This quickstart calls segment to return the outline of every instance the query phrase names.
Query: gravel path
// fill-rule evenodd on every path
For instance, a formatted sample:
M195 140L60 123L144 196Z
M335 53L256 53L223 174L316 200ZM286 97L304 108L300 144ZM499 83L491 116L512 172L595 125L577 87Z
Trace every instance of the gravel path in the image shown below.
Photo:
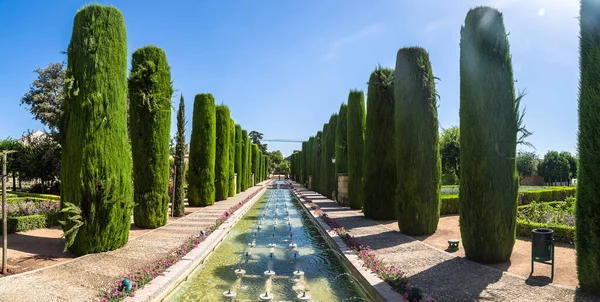
M127 245L115 251L87 255L52 266L16 275L0 278L0 301L95 301L99 300L106 288L133 270L143 267L164 256L182 244L186 239L212 224L226 210L259 189L258 185L223 201L218 202L211 206L199 209L195 212L162 227L145 233L130 240Z
M411 282L419 285L422 291L438 301L586 301L600 301L600 297L592 297L572 288L552 285L543 285L528 281L524 278L479 264L463 258L458 257L428 245L387 227L373 220L365 218L362 213L343 207L319 194L299 187L300 192L317 204L323 211L343 225L345 229L371 247L382 257L386 263L394 264L403 269Z

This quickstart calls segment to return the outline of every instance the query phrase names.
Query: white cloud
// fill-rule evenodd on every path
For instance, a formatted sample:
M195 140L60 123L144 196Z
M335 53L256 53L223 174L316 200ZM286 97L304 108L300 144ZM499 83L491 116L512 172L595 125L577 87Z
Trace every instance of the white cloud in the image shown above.
M380 24L372 24L350 35L341 38L334 41L330 44L329 49L322 59L324 61L328 61L336 58L343 49L345 47L352 44L364 39L370 37L380 34L384 27Z

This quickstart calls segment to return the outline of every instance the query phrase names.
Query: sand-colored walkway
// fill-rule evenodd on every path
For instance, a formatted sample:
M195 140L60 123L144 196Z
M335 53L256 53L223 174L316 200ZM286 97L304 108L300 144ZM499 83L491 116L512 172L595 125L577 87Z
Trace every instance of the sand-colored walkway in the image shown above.
M194 212L155 230L134 232L134 236L127 245L115 251L83 256L51 266L32 271L0 278L0 301L95 301L99 300L107 288L133 270L141 268L166 255L179 246L188 238L209 226L230 207L239 202L260 188L260 184L225 200L208 207L200 208Z
M410 281L419 285L425 293L438 301L600 301L600 297L593 297L571 287L540 283L509 273L470 261L464 258L453 255L405 235L378 222L364 217L361 213L341 206L317 193L299 187L299 191L309 198L331 217L336 219L340 223L353 235L359 238L366 244L370 246L388 263L393 264L403 269Z

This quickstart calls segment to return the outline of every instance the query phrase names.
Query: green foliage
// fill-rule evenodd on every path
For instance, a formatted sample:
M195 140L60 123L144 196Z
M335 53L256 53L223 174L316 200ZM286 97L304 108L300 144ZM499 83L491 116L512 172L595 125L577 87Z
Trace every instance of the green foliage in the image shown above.
M519 179L515 164L517 139L521 114L518 109L519 102L515 96L511 59L502 14L493 8L485 7L478 7L469 11L461 31L460 58L460 195L460 226L463 244L467 258L484 263L495 263L504 261L510 258L515 240L516 213Z
M400 231L409 235L424 235L434 233L437 228L440 212L441 168L438 127L437 100L434 78L428 54L425 49L417 47L399 49L397 56L394 78L395 100L395 143L397 178L398 222Z
M49 213L14 217L7 217L7 233L25 232L31 230L43 228L48 228L54 226L59 225L59 218L60 214L57 212L47 212ZM0 231L2 230L2 226L0 223Z
M348 133L347 126L347 110L348 106L345 104L340 105L336 127L335 140L335 159L336 157L335 167L336 173L348 173L348 160L347 155L348 151L347 140ZM337 176L336 178L336 184L337 182Z
M237 175L236 186L236 193L242 192L242 168L243 164L242 160L243 146L243 137L241 125L237 124L235 126L235 160L234 164L235 164L234 170Z
M68 49L68 65L66 73L69 83L65 88L64 113L66 138L63 146L61 174L61 200L63 205L70 203L80 208L84 224L79 229L70 250L78 255L113 250L123 246L128 242L133 204L132 177L132 156L128 138L127 121L127 42L125 24L121 13L117 8L95 4L86 6L77 12L74 21L72 36Z
M524 152L520 151L517 153L516 164L517 170L519 174L521 179L526 177L535 175L537 171L537 164L539 160L537 156L534 152Z
M251 153L252 167L252 173L254 176L254 183L258 183L259 181L259 174L258 176L259 170L259 155L260 157L258 145L253 143L251 149L252 149Z
M577 172L578 166L577 159L569 152L564 151L559 154L563 157L566 158L569 163L569 169L570 175L569 173L570 178L577 178Z
M581 289L600 294L600 231L600 139L600 125L598 121L600 117L600 66L600 2L593 0L582 0L580 12L580 56L579 115L578 150L579 156L578 187L576 210L576 225L577 239L576 243L578 280Z
M216 107L214 101L214 97L210 94L197 94L195 98L190 145L189 160L189 179L188 200L189 206L205 206L214 204L215 198L215 181L216 139Z
M313 168L312 169L313 172L312 177L313 188L310 188L317 192L321 192L322 188L321 182L322 160L323 131L318 131L315 136L315 138L313 147L314 157L312 164Z
M325 180L324 182L325 186L325 195L334 200L337 190L337 180L336 164L332 162L332 158L336 157L336 136L338 116L337 114L333 114L330 118L328 125L328 130L326 135L325 154L325 170L324 174ZM337 164L337 157L336 162Z
M458 180L459 181L457 176L453 171L448 173L443 173L442 175L441 182L442 180L442 185L454 185L458 184Z
M218 201L227 199L229 190L229 155L230 151L229 149L230 113L229 108L223 104L216 107L216 150L215 173L215 201Z
M460 174L460 128L457 126L452 126L442 130L439 145L440 143L440 153L441 157L442 171L444 174L455 175L458 177Z
M249 145L250 143L248 138L248 134L246 130L241 130L242 148L242 165L241 174L242 175L238 174L238 178L241 182L241 191L245 191L249 187L248 178L247 176L249 172L249 165L248 167L249 161L248 159L249 155Z
M575 222L575 198L569 198L565 201L543 202L537 202L535 201L528 205L518 207L517 218L539 223L556 224L562 224L570 226L574 226Z
M173 207L173 216L178 217L184 216L185 212L184 200L186 195L185 192L185 156L186 150L185 135L186 125L187 123L185 119L185 105L183 95L181 95L177 115L177 130L175 138L176 142L174 158L174 164L176 168L174 188L175 188L175 195Z
M310 136L306 147L306 152L304 155L304 163L306 172L305 173L305 182L308 182L310 177L314 177L314 170L313 172L314 166L315 157L314 148L314 144L315 138L314 136ZM308 189L313 189L312 187Z
M518 193L518 205L525 205L530 203L534 201L544 202L555 201L561 201L565 200L569 197L573 197L576 196L577 188L575 187L547 187L550 189L544 189L523 191Z
M63 113L65 79L65 61L58 63L51 63L43 69L39 68L33 71L37 74L37 77L30 86L30 90L25 94L21 100L21 104L25 104L29 106L29 110L33 117L38 120L43 124L49 127L52 132L57 132L61 135L63 135L62 131L64 126Z
M570 171L569 159L556 151L548 151L541 162L540 161L537 169L539 175L543 177L545 181L549 182L558 181L568 180L571 176Z
M68 202L64 202L64 208L59 212L63 213L66 218L64 221L58 221L63 226L64 232L63 236L65 239L65 243L63 252L66 252L70 246L72 246L74 242L80 227L84 225L83 217L82 216L82 212L80 208L73 204Z
M394 70L379 67L370 75L368 86L367 108L364 159L365 170L364 179L364 201L363 210L366 217L379 220L397 219L397 207L395 194L397 183L397 178L394 142L395 133L394 112L394 97L393 80Z
M236 131L235 133L236 127L234 119L230 119L229 132L229 159L228 157L229 163L229 182L228 180L229 185L228 196L232 197L236 195L235 172L236 150Z
M328 187L327 178L328 172L328 168L331 162L331 158L328 153L327 146L328 133L329 129L329 125L327 122L323 127L322 131L321 146L320 169L317 175L318 192L324 196L330 196L327 192Z
M459 213L459 204L460 206L459 198L458 194L454 194L452 195L443 195L441 196L441 200L440 215L457 214Z
M155 228L166 225L170 198L168 194L170 173L169 160L169 149L171 118L171 99L173 92L171 84L171 75L165 52L156 46L147 46L137 49L132 56L132 67L128 84L129 94L130 134L133 158L134 201L136 205L134 209L134 222L136 226L144 228Z
M61 197L57 195L47 194L32 193L16 191L9 194L9 198L11 195L19 197L26 197L37 198L47 200L61 200Z
M364 201L364 185L363 181L364 173L364 157L366 122L364 95L363 91L351 90L348 97L347 120L347 141L348 181L348 197L351 209L358 209L362 208Z
M516 228L516 235L521 237L530 238L533 230L537 228L551 228L553 231L553 237L556 242L560 242L564 243L573 244L575 241L575 228L573 227L561 224L562 225L542 223L532 222L527 220L517 219Z

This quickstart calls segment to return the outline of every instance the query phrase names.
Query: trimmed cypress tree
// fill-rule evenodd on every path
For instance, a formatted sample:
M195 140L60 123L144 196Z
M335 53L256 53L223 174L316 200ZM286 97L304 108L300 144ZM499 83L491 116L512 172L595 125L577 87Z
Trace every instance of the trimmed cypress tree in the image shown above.
M578 140L579 160L578 183L576 209L576 232L577 268L579 283L582 289L592 292L600 293L600 236L600 185L598 181L600 177L600 157L598 153L600 146L598 139L600 135L600 126L597 122L600 116L600 84L598 80L600 73L600 5L597 1L582 0L580 11L580 68L579 113L579 135Z
M71 85L67 85L64 107L64 114L66 137L62 147L61 190L61 199L62 207L78 207L81 211L81 226L77 227L67 221L63 226L65 232L73 230L67 237L67 248L74 253L80 255L117 249L128 242L133 204L131 149L128 139L127 120L127 42L125 24L121 12L113 7L94 4L83 7L75 15L71 40L68 49L68 60L66 77L72 79ZM91 46L90 41L96 42Z
M326 194L329 198L334 199L335 192L337 192L337 176L336 169L337 157L336 159L336 163L333 163L332 160L336 155L336 139L337 125L338 115L334 114L330 116L329 124L329 129L327 135L326 149L327 159L326 163L327 169L327 174L325 174L326 180Z
M313 173L314 175L314 169L315 155L314 148L315 142L315 138L314 136L310 136L307 145L307 151L305 155L306 175L305 174L306 178L305 181L309 182L311 175L314 179ZM312 187L309 189L313 190L314 185L314 181L313 179L313 183L311 183Z
M252 169L251 172L253 176L254 174L254 182L257 183L259 178L258 174L259 170L258 166L259 162L259 152L258 145L253 143L251 149L251 165Z
M321 192L321 182L320 184L322 165L321 161L322 155L322 143L323 133L322 131L318 131L315 136L313 152L314 152L314 159L312 163L313 169L313 174L312 178L313 186L312 190L316 192Z
M304 141L302 142L301 155L300 154L302 165L300 173L300 179L299 183L304 184L304 182L308 180L308 178L307 174L308 170L306 166L306 160L308 144L308 141Z
M509 259L515 242L516 211L519 180L515 162L518 125L518 101L515 97L512 67L508 41L501 13L491 7L477 7L469 11L461 31L460 56L460 154L461 160L459 197L460 229L466 257L472 260L485 263L496 263Z
M364 158L365 171L364 180L364 193L365 199L363 207L364 215L369 218L380 220L386 220L397 219L397 208L395 194L397 183L396 166L394 144L395 130L394 117L393 70L379 67L371 74L368 85L368 92Z
M183 95L180 98L179 108L177 114L177 131L175 139L176 141L176 148L174 158L174 164L176 168L176 177L174 185L175 193L175 198L173 206L173 216L178 217L184 216L185 212L184 200L185 198L184 190L185 176L185 154L186 150L185 135L185 127L187 123L185 119L185 107Z
M327 143L328 139L329 125L327 122L323 127L322 133L321 144L321 155L320 172L318 176L319 180L319 193L324 196L330 196L327 192L328 186L327 177L330 173L329 174L328 168L331 162L331 157L328 156Z
M214 97L210 94L197 94L195 98L190 145L189 162L189 176L188 201L190 206L205 206L214 204L215 198L215 187L216 133L216 107L214 101Z
M347 117L347 150L348 172L348 196L351 209L361 209L364 202L364 185L363 181L364 173L364 149L365 139L366 121L364 95L363 91L353 90L349 94L348 100Z
M133 157L134 203L134 225L143 228L155 228L166 225L170 198L168 194L170 172L169 159L169 151L171 116L171 99L173 92L170 71L165 52L156 46L147 46L136 50L132 56L132 67L128 84L129 94L130 133Z
M237 123L235 126L235 146L236 144L235 151L235 165L234 170L237 175L236 184L236 193L243 191L241 186L242 182L242 169L243 165L242 160L243 147L242 130L241 126Z
M216 149L215 172L215 201L218 201L227 199L229 190L229 142L230 112L228 107L224 105L216 106Z
M335 143L335 156L336 160L335 165L336 174L343 173L348 173L347 144L347 104L341 104L339 112L336 126Z
M423 48L417 47L399 49L397 56L394 78L395 102L395 136L397 180L398 220L399 227L402 233L416 236L434 233L437 228L440 212L441 170L441 163L439 151L439 140L437 110L437 98L434 79L428 53Z
M236 126L234 120L230 118L229 133L229 169L228 167L229 175L229 179L228 183L229 185L228 196L230 197L235 196L236 192L235 175L236 145L236 141L235 130Z
M242 137L241 136L242 142L242 171L241 175L238 176L238 179L241 179L241 190L244 191L249 188L248 181L248 176L247 178L249 168L248 163L249 163L248 159L249 141L247 132L244 128L241 133Z

